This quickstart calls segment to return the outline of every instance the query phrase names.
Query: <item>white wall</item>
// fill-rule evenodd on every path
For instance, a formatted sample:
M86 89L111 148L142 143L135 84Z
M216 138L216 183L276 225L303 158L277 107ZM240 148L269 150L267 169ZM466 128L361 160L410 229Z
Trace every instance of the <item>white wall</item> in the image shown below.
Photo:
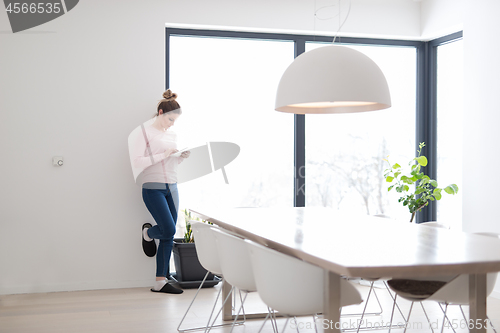
M464 20L464 30L465 100L464 114L463 181L463 216L464 230L469 232L486 231L500 233L500 226L498 214L498 201L499 195L497 190L500 186L500 179L496 176L500 162L500 157L497 144L500 140L500 133L498 129L500 122L500 108L498 104L498 97L500 89L500 64L497 57L500 52L500 45L496 42L500 31L497 14L500 10L500 2L493 0L466 1ZM500 298L500 283L496 282L495 295Z
M142 223L152 220L142 202L139 188L134 184L128 158L127 137L131 130L155 112L156 103L164 90L164 22L192 24L252 27L256 29L329 30L329 26L313 25L314 0L292 0L266 1L202 0L181 1L167 0L83 0L69 13L44 25L16 34L11 33L5 11L0 11L0 139L2 185L0 189L0 294L147 286L153 282L155 262L142 253L140 231ZM420 32L418 5L409 0L379 0L375 6L371 0L354 0L348 23L342 30L347 33L380 36L392 35L417 38ZM51 165L52 156L64 155L65 165L59 168Z
M456 32L463 30L463 26L464 6L465 0L423 0L421 3L421 40L430 40Z

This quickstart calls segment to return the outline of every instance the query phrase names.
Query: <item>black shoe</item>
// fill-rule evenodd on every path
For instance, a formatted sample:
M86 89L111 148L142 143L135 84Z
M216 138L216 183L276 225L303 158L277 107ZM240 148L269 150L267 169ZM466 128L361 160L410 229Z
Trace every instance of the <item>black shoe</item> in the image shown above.
M177 288L168 283L167 283L159 290L157 290L151 289L152 292L157 292L175 294L179 294L183 293L183 290Z
M157 249L156 248L156 244L154 240L154 239L150 241L146 241L144 238L143 231L142 231L141 230L142 243L142 247L145 254L149 257L154 257L156 254ZM144 223L142 227L142 230L146 228L150 228L153 226L149 223Z

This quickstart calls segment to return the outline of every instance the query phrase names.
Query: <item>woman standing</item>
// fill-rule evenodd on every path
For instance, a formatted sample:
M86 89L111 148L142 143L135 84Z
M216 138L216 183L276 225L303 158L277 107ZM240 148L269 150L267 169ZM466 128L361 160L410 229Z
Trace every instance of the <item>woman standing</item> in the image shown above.
M147 208L156 222L155 227L146 222L142 228L142 243L144 251L150 258L156 254L156 281L151 291L178 294L184 292L168 283L169 265L173 244L179 205L179 197L177 187L177 166L185 158L189 158L189 151L177 155L177 136L173 131L169 130L182 113L180 106L176 100L177 96L170 89L163 93L164 98L159 102L153 122L148 122L142 125L137 140L130 151L131 155L132 165L137 182L142 185L142 197ZM154 239L159 239L158 251ZM140 175L136 170L141 170Z

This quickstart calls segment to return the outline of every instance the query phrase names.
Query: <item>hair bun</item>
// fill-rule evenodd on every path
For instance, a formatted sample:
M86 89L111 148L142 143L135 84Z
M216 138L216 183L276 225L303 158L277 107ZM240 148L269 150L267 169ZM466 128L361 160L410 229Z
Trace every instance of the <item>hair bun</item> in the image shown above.
M166 101L173 101L177 98L177 94L173 93L172 92L169 88L168 90L163 93L163 96Z

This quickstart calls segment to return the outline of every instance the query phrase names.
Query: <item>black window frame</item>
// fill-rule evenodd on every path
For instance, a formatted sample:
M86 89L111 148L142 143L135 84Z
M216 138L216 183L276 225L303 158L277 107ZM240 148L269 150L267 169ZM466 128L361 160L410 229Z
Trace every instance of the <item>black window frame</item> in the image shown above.
M438 47L444 44L459 40L463 38L463 32L462 31L425 42L417 49L417 103L416 142L416 150L420 142L426 142L426 147L425 154L429 161L425 171L428 176L432 179L437 179L437 160L438 156L437 137L437 57ZM437 202L430 202L429 205L417 213L416 219L416 223L420 223L428 221L435 221L437 218Z
M347 44L389 46L414 47L416 51L416 133L416 152L419 142L426 142L426 155L429 161L426 172L431 178L436 179L437 173L437 59L437 47L446 43L461 39L463 35L462 31L429 41L423 41L388 39L359 38L345 37L337 38L336 43ZM294 41L294 58L305 52L306 42L332 42L333 36L321 36L310 34L293 34L235 31L166 27L165 42L165 88L169 88L170 64L170 36L176 36L207 37L245 39L273 40ZM294 115L294 199L294 207L305 207L305 175L307 171L305 167L305 115ZM435 221L437 213L436 206L433 202L417 214L416 222Z

